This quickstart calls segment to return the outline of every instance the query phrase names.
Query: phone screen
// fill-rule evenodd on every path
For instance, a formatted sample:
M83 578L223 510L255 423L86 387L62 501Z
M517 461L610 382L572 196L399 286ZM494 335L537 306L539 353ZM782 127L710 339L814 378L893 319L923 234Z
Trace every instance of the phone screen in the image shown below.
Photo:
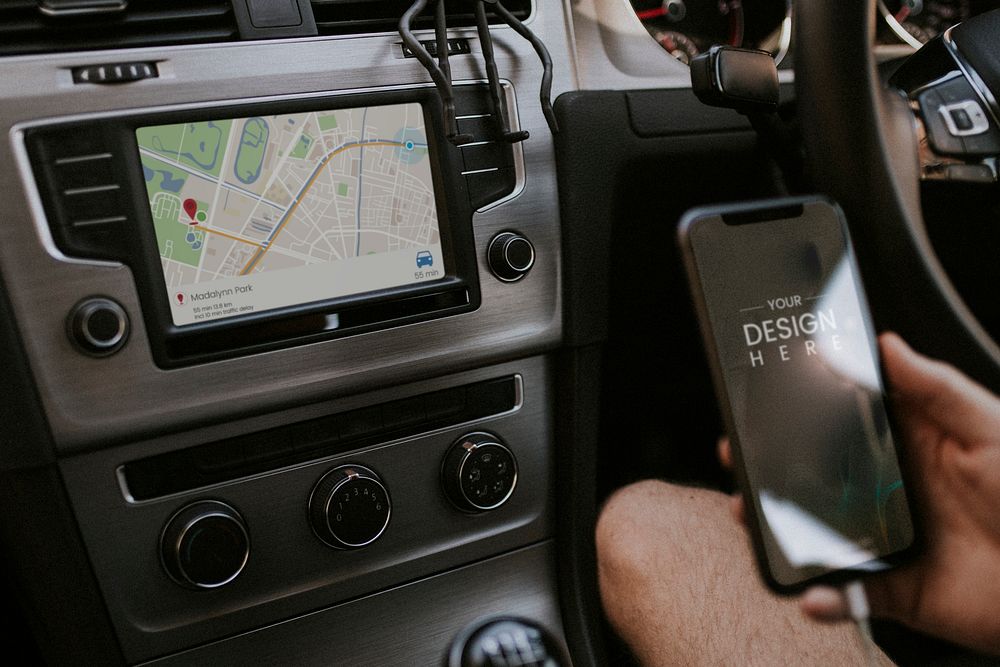
M700 286L703 318L707 316L708 340L724 390L737 464L742 470L745 497L750 505L757 549L772 585L790 589L834 571L884 569L886 557L908 548L913 540L913 527L886 409L873 329L844 223L838 210L823 200L811 200L772 210L699 216L684 223L694 283Z

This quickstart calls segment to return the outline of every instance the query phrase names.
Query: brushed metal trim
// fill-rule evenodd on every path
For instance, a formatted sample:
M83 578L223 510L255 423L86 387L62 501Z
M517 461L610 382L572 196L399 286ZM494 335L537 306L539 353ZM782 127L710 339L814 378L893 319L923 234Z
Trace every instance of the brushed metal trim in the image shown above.
M406 667L443 664L452 640L470 623L495 619L499 610L540 623L552 634L564 652L566 647L558 594L557 555L554 541L545 540L498 556L420 579L342 604L328 606L285 620L269 623L260 628L141 664L147 667L216 667L221 664L374 665L381 667Z

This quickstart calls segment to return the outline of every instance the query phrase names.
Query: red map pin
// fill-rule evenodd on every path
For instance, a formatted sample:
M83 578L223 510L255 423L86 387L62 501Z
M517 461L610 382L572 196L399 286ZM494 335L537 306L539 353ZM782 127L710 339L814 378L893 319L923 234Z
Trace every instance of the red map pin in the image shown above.
M188 198L183 201L183 206L184 210L192 220L191 224L197 224L195 217L198 207L197 202L192 198Z

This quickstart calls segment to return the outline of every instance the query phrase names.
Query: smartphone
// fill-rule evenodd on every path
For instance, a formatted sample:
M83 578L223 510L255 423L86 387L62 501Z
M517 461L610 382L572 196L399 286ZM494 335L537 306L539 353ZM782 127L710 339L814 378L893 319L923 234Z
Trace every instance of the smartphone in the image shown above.
M837 205L820 197L792 198L691 210L680 221L679 238L718 398L732 445L735 471L746 505L749 528L761 573L771 588L781 593L795 593L814 583L836 583L892 567L911 551L916 537L887 406L875 335L843 214Z

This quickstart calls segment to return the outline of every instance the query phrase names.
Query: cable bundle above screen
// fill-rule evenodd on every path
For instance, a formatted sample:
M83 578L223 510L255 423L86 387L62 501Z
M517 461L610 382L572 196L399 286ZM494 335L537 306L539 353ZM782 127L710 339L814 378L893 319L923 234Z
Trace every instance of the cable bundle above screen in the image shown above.
M540 104L552 134L559 132L551 101L552 65L551 58L543 42L498 0L466 0L474 5L475 18L489 86L492 115L497 126L498 136L511 144L528 139L529 133L523 130L512 130L507 111L503 104L499 73L496 62L486 5L490 5L494 13L512 29L531 44L544 67L540 90ZM399 32L404 43L428 72L441 97L446 137L456 146L471 143L472 137L459 131L454 101L447 35L447 18L444 0L436 0L435 23L436 60L412 32L412 22L427 7L429 0L416 0L404 14L399 25Z

